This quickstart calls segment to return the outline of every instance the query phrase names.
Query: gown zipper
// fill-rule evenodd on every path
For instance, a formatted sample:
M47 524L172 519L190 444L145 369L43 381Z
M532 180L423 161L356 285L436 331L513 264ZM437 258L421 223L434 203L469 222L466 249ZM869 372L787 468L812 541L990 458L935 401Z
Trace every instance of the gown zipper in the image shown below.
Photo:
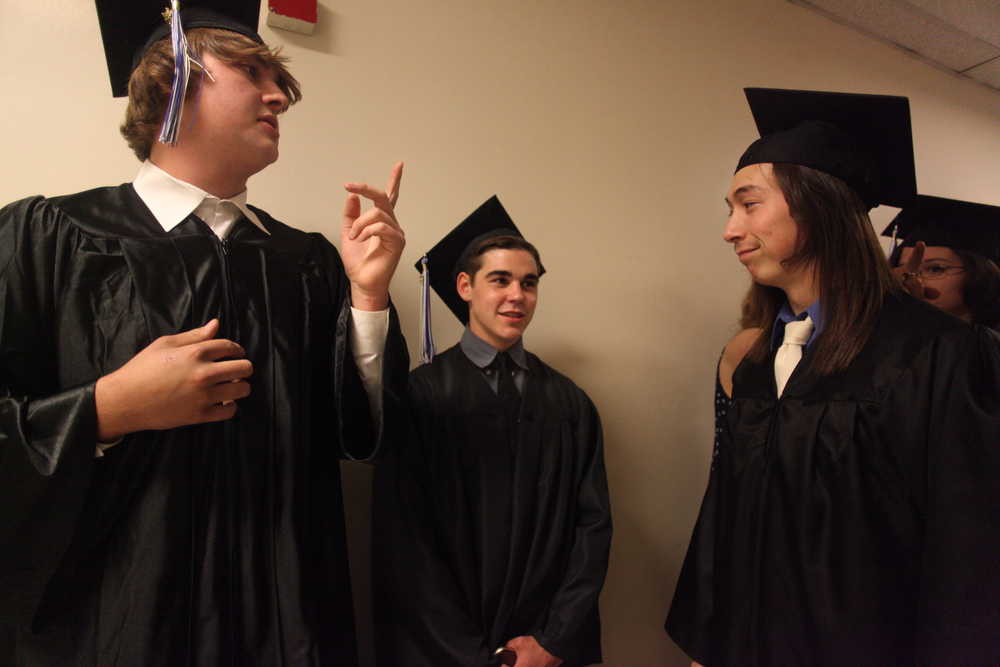
M235 474L237 467L233 465L232 455L238 450L236 421L239 417L238 413L233 418L223 421L223 452L230 465L224 466L228 469L223 495L225 510L225 522L233 548L229 549L227 556L229 576L227 578L231 608L236 609L238 570L236 540L237 533L235 517L238 510L234 505L235 500L233 492L235 485L234 481L230 476ZM231 263L230 259L231 245L228 237L220 239L216 237L219 261L221 265L220 277L222 284L222 306L220 317L219 337L237 342L238 329L234 321L236 309L233 301ZM231 645L236 647L241 643L235 618L231 616L228 620ZM234 656L224 656L224 660L232 660Z

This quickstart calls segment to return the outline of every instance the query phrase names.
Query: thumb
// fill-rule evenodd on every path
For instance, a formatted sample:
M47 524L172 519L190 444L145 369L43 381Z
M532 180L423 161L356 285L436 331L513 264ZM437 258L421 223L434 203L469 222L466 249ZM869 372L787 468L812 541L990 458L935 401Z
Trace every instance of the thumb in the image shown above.
M359 216L361 207L358 195L352 193L347 195L343 209L342 234L348 236L354 223Z
M166 342L170 345L176 347L193 344L214 338L217 334L219 329L219 322L218 318L213 318L200 327L169 336L164 337Z

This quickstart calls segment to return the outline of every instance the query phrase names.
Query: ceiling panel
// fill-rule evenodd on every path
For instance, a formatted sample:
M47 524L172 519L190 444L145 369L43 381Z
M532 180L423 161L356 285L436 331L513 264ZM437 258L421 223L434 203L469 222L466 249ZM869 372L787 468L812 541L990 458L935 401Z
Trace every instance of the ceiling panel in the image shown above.
M1000 90L995 78L996 61L1000 56L1000 3L996 0L788 0L793 3L807 7L877 38L891 43L921 58L960 74L966 73L975 80Z
M1000 3L995 0L907 0L910 4L974 37L1000 48Z
M1000 90L1000 59L996 59L980 66L966 71L966 75L980 82Z
M811 6L853 26L913 51L953 70L960 71L973 67L1000 55L1000 48L972 36L936 17L906 2L880 0L800 0L796 3Z

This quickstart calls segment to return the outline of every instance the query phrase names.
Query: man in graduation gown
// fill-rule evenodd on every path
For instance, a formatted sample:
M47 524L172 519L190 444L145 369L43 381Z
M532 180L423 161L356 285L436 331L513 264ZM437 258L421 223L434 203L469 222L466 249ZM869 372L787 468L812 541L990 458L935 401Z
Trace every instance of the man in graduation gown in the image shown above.
M878 245L866 211L878 202L900 206L915 193L906 98L750 89L746 92L762 135L742 156L727 197L731 212L724 236L755 280L751 296L769 313L767 329L733 375L733 402L719 430L720 446L666 624L667 632L689 656L702 665L991 665L1000 663L1000 353L988 334L900 292Z
M611 522L599 416L583 390L523 348L522 336L534 313L542 267L537 251L518 234L495 196L428 253L432 285L467 327L460 342L412 372L409 384L414 432L403 459L376 469L374 496L374 575L377 657L379 666L419 665L483 667L501 658L493 653L506 647L519 667L592 664L601 661L598 597L606 574L611 534Z
M349 185L339 254L320 234L305 234L246 204L246 180L278 157L278 117L299 95L298 83L255 32L259 3L216 3L216 11L195 7L181 16L195 64L178 136L154 142L171 91L174 57L166 26L139 48L124 133L144 165L134 183L55 198L32 197L0 211L0 661L13 665L354 665L356 655L338 460L372 457L400 408L408 362L398 323L388 308L387 288L404 242L393 212L401 168L397 165L387 193L361 184ZM135 52L159 22L160 4L98 2L114 90L123 93ZM361 215L359 195L374 200L375 207ZM173 90L176 99L185 100L182 84Z

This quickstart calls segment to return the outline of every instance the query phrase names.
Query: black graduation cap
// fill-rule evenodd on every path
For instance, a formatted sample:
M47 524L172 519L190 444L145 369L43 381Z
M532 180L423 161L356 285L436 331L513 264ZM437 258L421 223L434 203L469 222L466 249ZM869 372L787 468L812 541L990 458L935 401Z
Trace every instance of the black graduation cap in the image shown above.
M789 163L809 167L840 178L853 188L870 207L885 204L901 207L917 193L908 99L904 97L780 89L746 88L745 92L761 137L750 146L740 159L737 170L751 164L766 163Z
M457 267L465 252L474 244L490 238L501 236L512 236L523 237L495 194L467 217L430 250L425 255L430 276L430 286L446 304L454 315L464 324L468 324L468 305L458 294L456 288ZM419 273L423 271L424 257L414 264ZM544 267L539 267L540 275L544 272Z
M921 241L930 246L943 246L977 253L1000 264L1000 207L966 201L922 195L917 195L891 222L882 235L902 239L901 247L912 246Z
M128 95L128 79L145 52L155 41L170 36L170 25L164 18L164 12L170 5L169 0L96 0L97 10L110 78L113 96L119 97ZM181 0L181 20L184 30L196 28L218 28L233 31L263 43L256 30L260 8L260 0Z

